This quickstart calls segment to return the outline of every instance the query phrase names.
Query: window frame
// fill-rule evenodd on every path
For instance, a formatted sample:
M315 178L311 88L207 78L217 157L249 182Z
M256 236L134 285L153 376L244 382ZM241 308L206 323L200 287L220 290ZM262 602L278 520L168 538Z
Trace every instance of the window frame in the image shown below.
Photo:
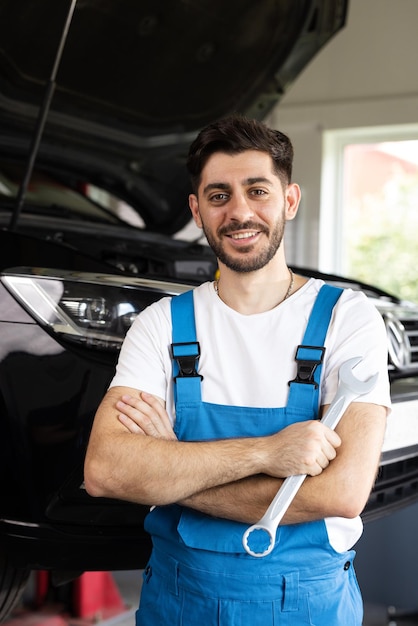
M367 144L402 141L418 140L418 124L406 124L404 125L392 125L325 130L323 134L320 205L318 266L321 271L339 274L344 274L344 243L343 230L344 226L343 203L344 179L344 149L347 145L358 144Z

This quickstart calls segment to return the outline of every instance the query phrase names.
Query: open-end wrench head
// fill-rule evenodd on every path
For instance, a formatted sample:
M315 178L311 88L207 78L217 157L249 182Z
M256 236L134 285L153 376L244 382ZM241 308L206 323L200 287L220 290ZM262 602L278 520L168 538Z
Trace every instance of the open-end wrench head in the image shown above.
M370 377L365 381L360 380L354 375L353 370L358 363L362 360L362 357L354 357L349 359L343 363L339 370L339 377L340 383L344 388L357 395L363 395L371 391L376 384L378 377L378 373L376 373Z

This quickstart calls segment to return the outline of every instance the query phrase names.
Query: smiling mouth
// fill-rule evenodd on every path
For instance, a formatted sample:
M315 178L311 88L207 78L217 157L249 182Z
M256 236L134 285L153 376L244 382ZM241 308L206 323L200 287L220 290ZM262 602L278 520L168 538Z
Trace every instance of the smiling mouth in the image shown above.
M250 231L252 232L238 233L231 233L226 236L230 237L234 240L239 240L248 239L254 237L259 234L259 231Z

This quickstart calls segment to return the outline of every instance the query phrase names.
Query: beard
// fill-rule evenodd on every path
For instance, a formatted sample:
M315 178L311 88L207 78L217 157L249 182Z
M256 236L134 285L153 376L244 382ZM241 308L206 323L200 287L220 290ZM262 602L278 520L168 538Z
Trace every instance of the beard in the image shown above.
M229 225L219 229L217 233L217 237L203 225L203 230L209 245L216 256L224 265L235 272L246 273L252 272L264 268L275 255L283 240L285 222L283 218L277 221L271 231L265 226L249 221L242 224ZM224 250L221 237L229 233L238 230L255 230L267 236L267 242L264 248L254 255L250 255L254 245L243 246L236 251L234 256L230 255Z

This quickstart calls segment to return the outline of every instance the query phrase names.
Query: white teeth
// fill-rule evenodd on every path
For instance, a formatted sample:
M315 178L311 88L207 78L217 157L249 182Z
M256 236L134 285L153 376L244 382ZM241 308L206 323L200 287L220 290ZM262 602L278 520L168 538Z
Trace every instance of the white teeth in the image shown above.
M245 233L240 233L231 235L231 238L236 239L243 239L252 237L257 234L255 233L257 232L249 232Z

